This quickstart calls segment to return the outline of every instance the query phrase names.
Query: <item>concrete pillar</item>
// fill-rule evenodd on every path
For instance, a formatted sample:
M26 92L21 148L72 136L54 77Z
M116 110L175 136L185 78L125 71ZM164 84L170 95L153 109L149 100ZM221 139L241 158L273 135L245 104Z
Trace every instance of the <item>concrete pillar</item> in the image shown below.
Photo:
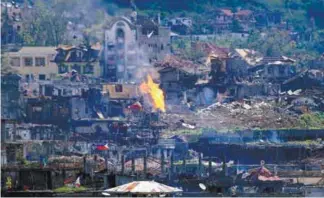
M123 160L119 158L121 157L122 159L123 156L124 155L119 155L119 154L118 150L116 153L116 157L117 161Z
M63 187L65 185L64 182L64 181L66 178L66 172L63 168L62 172L63 182Z
M201 176L202 168L202 155L203 154L199 153L199 157L198 166L198 172L199 178Z
M121 157L121 173L123 176L125 168L124 166L125 162L125 158L123 154Z
M50 171L48 171L46 172L47 176L46 175L47 183L47 189L51 190L52 188L53 190L52 179L52 172Z
M83 173L85 177L86 171L86 156L84 156L83 159L83 169L84 173Z
M105 174L104 177L104 188L107 189L108 187L108 174Z
M164 159L164 150L163 149L159 150L161 151L161 172L163 175L164 172L164 168L165 170L164 166L165 168Z
M132 168L132 173L135 173L135 158L133 156L131 160L132 164L131 166Z
M171 173L173 176L174 170L174 156L172 152L171 154L171 160L170 158L171 164L170 162Z
M212 163L211 156L209 156L209 166L208 170L209 168L208 172L209 170L209 175L211 175L212 171Z
M186 172L186 158L184 155L183 160L182 167L183 165L182 170L183 173Z
M145 155L143 160L144 162L143 168L144 166L143 170L144 172L144 176L146 179L147 171L147 156Z

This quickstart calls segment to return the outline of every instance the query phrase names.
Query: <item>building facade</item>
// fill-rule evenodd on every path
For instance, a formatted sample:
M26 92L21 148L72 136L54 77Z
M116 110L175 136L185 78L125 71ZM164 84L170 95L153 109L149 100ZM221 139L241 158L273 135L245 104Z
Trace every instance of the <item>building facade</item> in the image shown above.
M103 77L108 79L113 82L125 80L131 77L131 75L136 67L137 60L136 49L136 27L128 18L124 17L118 17L113 20L108 24L106 24L105 31L105 39L104 56Z
M19 74L21 74L23 79L30 80L45 80L54 78L58 72L58 67L57 69L56 63L52 62L55 55L56 54L55 47L23 47L15 52L8 52L4 54L4 58L8 58L9 64L13 69L17 70Z
M123 17L118 17L106 24L105 29L105 42L103 59L104 59L102 67L103 71L103 77L112 82L132 82L136 81L137 72L139 72L138 68L148 66L156 60L162 60L164 56L170 53L170 29L167 27L163 27L153 21L141 16L137 16L136 14L130 19Z
M62 74L70 72L73 70L80 74L90 77L99 77L102 75L101 72L99 60L101 50L101 46L98 42L97 44L90 46L71 46L61 45L56 49L57 53L54 60L57 64L57 70L58 74Z

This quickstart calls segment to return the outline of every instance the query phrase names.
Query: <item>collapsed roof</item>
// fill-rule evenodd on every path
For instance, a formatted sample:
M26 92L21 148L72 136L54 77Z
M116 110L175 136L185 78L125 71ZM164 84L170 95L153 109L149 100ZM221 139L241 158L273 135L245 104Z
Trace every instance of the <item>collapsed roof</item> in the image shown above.
M264 56L260 53L254 50L248 49L235 49L234 52L233 52L228 55L232 58L239 57L252 67L262 65L284 65L289 63L292 64L296 62L294 59L284 56L278 56L274 57Z
M100 50L101 52L101 47L100 43L96 43L96 44L89 46L77 46L79 47L68 45L59 45L56 50L58 52L55 57L54 60L56 62L94 62L99 60Z
M171 55L167 55L163 60L156 63L155 66L159 68L159 71L163 70L165 68L174 68L179 69L187 73L192 74L196 74L204 72L207 68L200 65L196 64L189 60L182 59L176 56Z

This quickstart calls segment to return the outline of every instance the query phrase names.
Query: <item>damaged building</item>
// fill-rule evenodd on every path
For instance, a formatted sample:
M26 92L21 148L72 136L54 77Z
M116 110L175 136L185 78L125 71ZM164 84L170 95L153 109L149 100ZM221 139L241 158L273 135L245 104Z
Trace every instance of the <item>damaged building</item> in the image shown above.
M102 75L99 60L100 59L101 47L100 43L96 43L95 45L87 46L69 46L61 45L56 48L57 53L54 59L54 61L57 65L58 74L63 74L68 73L72 71L76 71L79 74L90 77L99 77Z
M175 56L170 55L165 57L162 61L156 63L155 66L157 68L160 75L160 86L162 90L164 90L165 95L167 100L174 100L176 103L175 99L183 97L183 92L194 87L197 80L199 76L203 75L205 68L188 60L185 60Z
M139 67L148 66L147 64L156 60L160 60L164 58L164 56L170 53L170 28L160 26L159 20L155 22L143 16L137 15L135 11L132 17L129 18L125 17L118 17L106 24L105 29L105 39L103 75L107 79L113 82L121 82L134 81L136 72Z
M240 98L258 95L271 95L275 96L279 94L280 90L280 84L291 77L295 74L295 65L294 67L295 60L284 56L276 57L265 57L253 50L245 49L236 49L232 52L230 52L225 64L220 63L217 58L212 58L211 62L212 72L211 74L212 78L212 84L215 84L225 91L227 90L229 95L236 98Z

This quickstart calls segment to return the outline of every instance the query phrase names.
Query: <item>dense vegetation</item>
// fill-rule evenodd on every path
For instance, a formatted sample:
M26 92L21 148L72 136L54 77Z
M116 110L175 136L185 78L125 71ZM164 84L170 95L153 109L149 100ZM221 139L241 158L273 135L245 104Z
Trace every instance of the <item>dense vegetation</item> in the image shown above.
M209 21L214 19L214 12L216 8L229 8L234 11L238 9L249 9L256 13L261 13L269 11L280 13L282 20L287 24L287 29L274 29L270 26L263 26L262 28L252 29L247 40L220 39L212 41L221 46L232 47L251 48L259 51L266 55L272 56L281 55L287 55L298 59L301 66L307 66L308 60L314 59L324 52L324 9L324 0L188 0L184 1L164 0L86 0L82 1L76 0L49 0L45 1L39 0L34 1L34 8L30 18L24 20L24 29L19 34L22 45L35 45L51 46L61 44L73 44L76 42L91 42L102 41L102 28L104 23L110 20L110 16L123 14L132 10L136 9L138 13L154 17L158 12L161 13L162 20L168 18L175 16L187 16L193 18L193 26L191 30L191 34L213 33L212 31L206 32L211 29ZM180 43L180 47L184 46L185 55L189 57L197 57L186 48L191 45ZM2 29L4 33L8 28L8 18L4 17L4 13L2 13L4 22ZM82 31L82 36L73 33L76 31ZM73 24L72 28L68 29L69 24ZM76 28L79 24L82 28Z
M311 18L314 18L316 25L321 28L324 28L324 21L322 20L324 16L323 10L324 10L324 0L188 0L184 1L164 0L144 0L146 1L138 0L102 0L107 3L113 2L121 7L129 7L135 5L138 10L145 10L146 13L150 13L158 11L162 12L165 14L177 14L181 13L183 15L198 14L204 17L209 17L205 14L217 7L227 7L234 10L238 8L245 9L250 9L256 11L277 11L283 13L285 18L295 25L297 27L304 28L308 26L306 22Z
M270 27L266 27L262 29L255 29L251 31L251 35L246 42L240 42L229 40L226 42L217 40L216 44L225 45L225 47L244 47L256 49L266 55L273 56L283 54L297 57L303 65L307 60L312 59L324 52L324 0L188 0L184 1L162 0L148 0L144 1L136 0L104 0L104 2L114 3L120 7L133 7L140 13L150 16L154 16L159 11L162 17L183 16L187 16L192 18L194 22L192 32L192 34L200 34L205 30L211 29L211 24L207 22L214 19L213 11L217 8L229 8L234 11L238 9L249 9L256 13L260 13L269 11L278 13L282 16L282 20L287 23L287 28L292 31L278 30L274 30ZM297 39L291 39L290 31L296 35ZM262 36L261 32L267 32L268 34Z

